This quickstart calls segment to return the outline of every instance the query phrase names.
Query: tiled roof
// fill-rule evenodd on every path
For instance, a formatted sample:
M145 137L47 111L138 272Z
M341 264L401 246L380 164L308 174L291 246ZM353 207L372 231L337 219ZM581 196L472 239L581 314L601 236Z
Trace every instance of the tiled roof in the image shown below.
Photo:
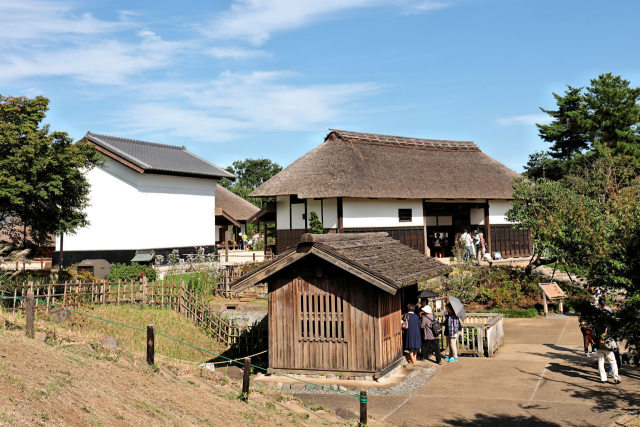
M235 178L234 175L186 150L185 146L174 146L126 138L97 134L88 131L85 138L100 147L148 172L154 173L211 178Z

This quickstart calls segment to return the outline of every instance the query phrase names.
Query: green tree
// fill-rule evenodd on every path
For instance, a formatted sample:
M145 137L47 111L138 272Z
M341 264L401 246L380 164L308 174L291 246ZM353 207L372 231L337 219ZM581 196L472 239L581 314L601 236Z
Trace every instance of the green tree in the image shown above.
M619 323L615 331L619 338L626 340L631 351L640 356L640 243L640 180L634 167L630 166L630 156L612 156L605 146L599 158L591 160L587 165L557 181L542 179L535 182L522 180L515 184L513 208L506 214L508 218L529 230L538 250L548 251L549 256L560 258L569 268L584 271L590 284L604 287L611 294L624 295L624 300L617 306L617 316Z
M569 86L563 95L553 94L556 100L557 109L540 109L551 116L552 120L550 124L538 124L539 134L542 139L551 144L548 152L540 154L536 153L530 157L525 174L530 178L541 178L544 172L552 171L546 177L557 179L569 173L579 170L592 159L610 155L614 156L627 155L635 169L640 171L640 88L631 87L630 82L608 72L591 80L588 88L577 88Z
M0 222L10 221L21 229L20 245L25 246L30 244L41 245L47 243L50 234L69 233L87 224L85 209L88 201L89 185L84 173L100 162L99 155L93 146L85 143L74 144L65 132L50 132L48 125L40 125L48 109L49 100L41 96L34 98L0 96Z
M310 211L309 216L310 214L309 225L312 233L315 234L323 234L324 230L323 224L320 220L317 213L314 211Z
M282 166L268 159L248 159L234 161L231 166L227 166L226 170L232 173L237 177L235 183L228 179L221 179L218 183L243 198L260 207L263 205L263 200L259 198L252 198L247 196L260 185L282 170Z

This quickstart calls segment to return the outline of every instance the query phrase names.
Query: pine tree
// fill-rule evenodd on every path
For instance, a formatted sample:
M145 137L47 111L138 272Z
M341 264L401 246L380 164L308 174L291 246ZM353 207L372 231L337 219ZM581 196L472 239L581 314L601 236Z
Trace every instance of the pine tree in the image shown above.
M317 213L314 211L310 211L310 215L309 224L312 234L323 234L324 229L322 223L319 218Z

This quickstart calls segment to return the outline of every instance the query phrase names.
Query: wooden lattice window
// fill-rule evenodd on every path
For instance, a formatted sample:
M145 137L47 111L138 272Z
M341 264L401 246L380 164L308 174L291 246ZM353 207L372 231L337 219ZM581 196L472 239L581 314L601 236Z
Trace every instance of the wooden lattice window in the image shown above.
M408 208L400 208L402 209L398 209L398 217L400 222L411 222L412 220L412 209Z
M340 342L345 341L345 329L344 302L340 296L327 293L322 294L302 294L299 296L300 300L300 310L299 314L300 330L300 340L307 341L333 341Z

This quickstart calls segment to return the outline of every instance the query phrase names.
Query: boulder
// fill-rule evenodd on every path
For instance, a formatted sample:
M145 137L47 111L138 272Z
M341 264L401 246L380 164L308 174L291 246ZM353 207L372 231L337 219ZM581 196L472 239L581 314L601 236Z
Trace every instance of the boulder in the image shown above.
M111 336L105 336L102 341L102 346L107 349L112 350L114 350L120 347L120 341L115 338Z

